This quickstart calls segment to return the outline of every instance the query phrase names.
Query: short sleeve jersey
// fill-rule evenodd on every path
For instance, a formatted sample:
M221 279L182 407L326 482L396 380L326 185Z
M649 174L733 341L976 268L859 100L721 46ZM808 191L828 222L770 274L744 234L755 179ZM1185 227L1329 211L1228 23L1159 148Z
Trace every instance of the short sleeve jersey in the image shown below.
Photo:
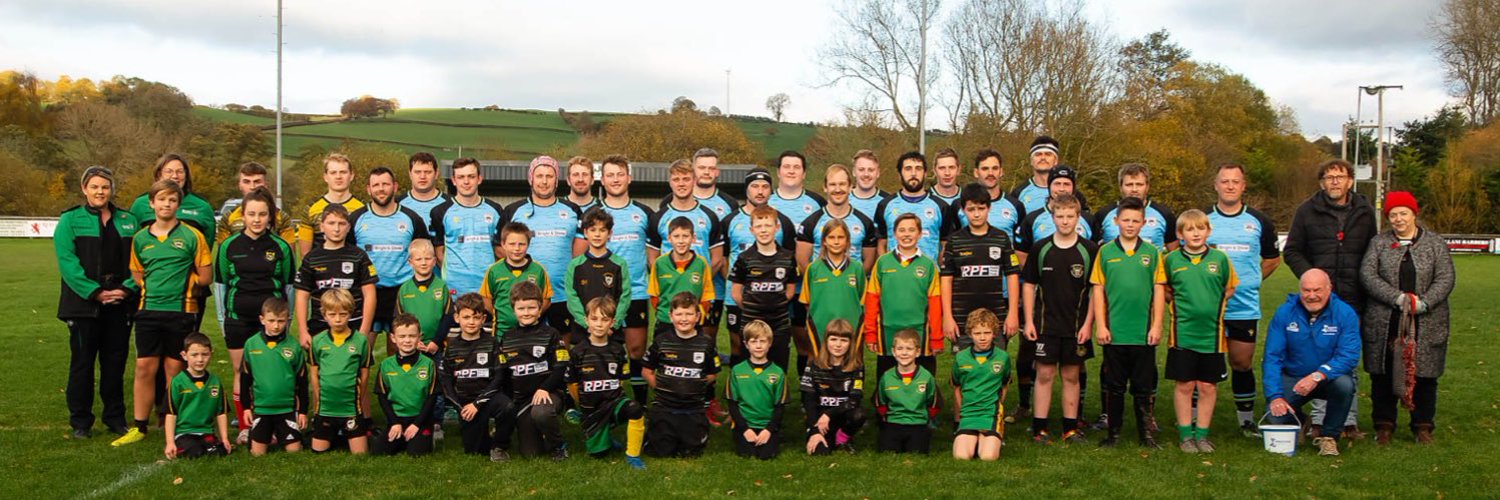
M648 296L647 286L648 264L646 254L652 211L644 204L633 201L621 208L612 207L607 201L601 200L598 206L613 217L614 227L607 248L615 254L641 257L628 259L632 281L632 296L638 299Z
M857 329L862 324L864 310L862 302L867 282L863 268L858 262L847 258L837 265L826 259L817 259L810 263L803 277L802 288L798 300L807 306L808 311L807 318L809 330L815 335L814 353L821 348L828 324L835 319L844 319Z
M318 393L314 396L318 402L316 415L330 417L359 417L358 395L361 370L370 368L373 364L373 355L365 336L352 331L342 340L335 339L331 332L326 331L314 336L311 345L311 364L318 369Z
M573 243L580 233L579 226L581 213L577 207L565 199L554 199L553 203L546 205L538 205L528 198L514 203L506 207L507 221L524 223L534 233L527 251L534 259L549 271L552 288L556 290L564 290L564 271L573 257ZM552 298L553 303L561 302L567 298L556 293Z
M759 319L766 322L779 333L786 332L782 329L789 326L790 302L787 295L800 281L794 253L790 249L779 247L773 255L765 255L753 248L740 255L729 275L732 283L742 286L743 303L739 305L746 320Z
M274 415L291 413L299 407L297 399L297 386L306 377L307 355L296 339L284 334L274 339L262 332L246 340L243 353L242 371L251 375L253 382L251 387L254 413L260 415Z
M1175 214L1168 208L1152 201L1146 201L1144 223L1138 235L1159 249L1165 249L1167 244L1177 239L1175 230L1176 218ZM1095 222L1100 228L1100 241L1110 241L1118 238L1120 233L1119 228L1115 221L1119 209L1117 202L1106 206L1096 213Z
M809 216L801 221L797 235L799 241L812 244L811 256L815 257L821 254L823 235L827 225L833 220L841 220L849 230L850 242L850 257L857 262L862 262L863 256L862 249L872 249L877 246L879 237L872 219L857 210L852 209L843 217L834 216L825 208Z
M1229 258L1225 252L1213 248L1203 255L1190 255L1183 247L1165 256L1167 283L1173 293L1168 312L1173 325L1170 346L1205 353L1227 352L1227 345L1223 327L1224 307L1228 298L1225 293L1229 288L1238 286L1238 278Z
M940 255L941 242L947 239L947 226L944 218L948 205L927 193L915 199L911 199L902 194L897 194L888 198L877 207L877 215L874 221L879 236L888 240L887 250L894 251L897 245L894 230L896 221L902 214L909 213L915 214L920 220L922 231L917 245L923 254L935 258Z
M177 435L198 434L213 434L215 430L215 420L220 415L231 413L228 407L228 393L218 377L207 371L202 377L194 377L184 369L171 379L168 397L168 413L176 416L175 430Z
M654 405L669 409L701 409L707 406L713 395L709 377L721 371L717 351L713 338L700 334L685 339L674 332L664 332L656 336L643 359L643 367L653 370L656 380Z
M1263 213L1247 206L1236 214L1226 214L1215 207L1207 211L1213 230L1208 240L1209 245L1227 254L1236 271L1239 284L1226 307L1225 320L1256 320L1261 318L1260 291L1262 281L1261 260L1278 258L1280 253L1276 245L1277 235L1273 221Z
M1165 284L1166 277L1162 261L1162 255L1156 246L1141 238L1133 248L1126 249L1117 238L1102 245L1095 256L1089 283L1095 286L1104 286L1106 316L1095 320L1103 322L1110 331L1113 345L1147 345L1156 284Z
M151 233L151 226L144 226L133 236L129 266L132 271L143 273L139 310L195 313L199 312L197 304L197 287L208 283L196 283L195 271L197 267L209 266L213 263L209 244L200 231L186 224L179 222L164 235L159 237Z
M413 239L426 239L428 232L425 224L417 213L408 208L398 206L395 212L387 216L378 215L367 206L353 212L350 218L351 230L347 244L358 247L364 251L375 266L379 276L377 286L387 288L397 287L412 276L413 272L408 260L408 250Z
M952 386L959 389L962 395L962 407L958 409L959 419L958 429L1002 431L1001 424L996 417L1000 415L1002 393L1010 378L1011 362L1009 355L1004 349L995 349L979 353L972 347L962 350L955 354L951 382Z
M414 277L402 283L397 292L397 311L413 315L418 319L422 343L435 342L441 334L440 330L444 318L449 312L452 298L446 284L441 277L434 276L425 282L419 282Z
M822 209L827 203L821 196L805 188L799 196L792 198L785 198L777 191L773 189L771 196L767 202L780 213L793 221L800 221Z
M350 315L350 324L358 324L362 319L364 296L358 289L364 285L376 283L378 279L377 271L365 253L356 247L346 245L336 249L328 249L321 246L315 247L305 256L295 276L294 287L298 290L310 292L312 296L309 313L310 319L322 321L320 293L332 289L350 290L354 300L354 305Z
M692 253L690 258L682 262L676 261L671 253L663 253L651 267L651 275L648 281L648 294L657 299L655 318L658 323L667 323L670 316L671 298L682 292L693 293L701 303L715 300L719 292L713 288L709 263L704 257Z
M975 235L966 227L955 231L951 236L940 269L941 276L952 278L952 306L954 318L960 330L966 330L968 313L978 309L987 309L1003 319L1009 310L1005 293L1007 277L1019 272L1019 260L1006 233L991 225L983 235Z
M887 407L886 422L894 424L909 425L925 425L930 421L929 411L937 406L937 393L939 389L935 376L924 367L917 366L914 373L903 376L899 367L892 367L880 376L876 396L877 405Z
M403 207L410 209L417 214L429 232L427 238L432 238L432 211L438 206L452 199L448 194L440 192L435 196L427 200L419 200L409 192L398 197L398 203Z
M728 218L722 220L721 226L722 232L720 240L724 242L728 269L732 272L739 258L748 250L753 249L756 243L754 235L751 229L752 218L746 209L742 208L731 213ZM796 237L796 227L786 215L778 210L778 219L779 229L775 234L774 239L779 248L794 248ZM731 294L726 294L723 298L728 305L737 305Z
M1028 284L1036 284L1037 328L1041 335L1068 338L1075 337L1087 316L1091 292L1089 281L1094 256L1097 252L1097 246L1091 241L1081 238L1071 247L1061 248L1050 238L1039 243L1035 246L1024 267L1024 278Z
M504 209L485 198L473 206L464 205L457 198L437 206L431 213L433 245L445 248L442 271L445 281L455 296L479 291L486 270L495 260L495 248L498 244L498 230L502 224Z

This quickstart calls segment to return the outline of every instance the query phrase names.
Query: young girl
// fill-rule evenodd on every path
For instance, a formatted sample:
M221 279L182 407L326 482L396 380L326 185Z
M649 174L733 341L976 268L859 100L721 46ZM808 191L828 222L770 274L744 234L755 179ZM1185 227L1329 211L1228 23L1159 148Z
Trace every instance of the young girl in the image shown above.
M809 264L803 278L799 302L807 306L807 334L815 358L821 357L820 347L824 345L826 335L825 326L831 326L834 321L841 320L850 325L861 324L863 310L862 303L866 282L864 267L850 257L851 233L844 220L832 219L823 228L819 257Z
M863 395L863 354L855 338L852 322L838 317L827 324L823 343L801 380L801 386L807 431L806 452L811 455L828 454L835 446L851 453L855 451L851 441L865 423L865 416L860 406Z
M977 457L988 462L999 458L1003 441L1004 398L1010 375L1011 365L1008 353L1002 349L995 349L995 338L1001 327L999 318L987 309L976 309L969 314L967 320L968 334L972 342L971 346L955 354L952 379L958 422L953 448L954 457L964 461Z

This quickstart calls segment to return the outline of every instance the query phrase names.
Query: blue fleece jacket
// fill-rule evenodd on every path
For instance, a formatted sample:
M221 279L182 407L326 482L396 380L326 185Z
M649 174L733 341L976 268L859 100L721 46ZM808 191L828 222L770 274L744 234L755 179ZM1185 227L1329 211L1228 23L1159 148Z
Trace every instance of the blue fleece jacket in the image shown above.
M1361 339L1359 317L1352 307L1335 295L1331 296L1327 306L1314 320L1300 301L1300 294L1290 294L1287 301L1278 308L1266 332L1267 337L1263 361L1263 388L1268 402L1282 397L1290 387L1282 388L1282 374L1299 379L1319 370L1329 379L1349 374L1356 368L1361 355Z

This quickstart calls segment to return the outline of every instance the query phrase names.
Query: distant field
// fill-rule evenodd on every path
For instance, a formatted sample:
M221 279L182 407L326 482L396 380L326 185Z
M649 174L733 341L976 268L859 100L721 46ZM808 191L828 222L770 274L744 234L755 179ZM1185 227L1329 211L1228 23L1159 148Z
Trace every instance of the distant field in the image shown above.
M803 150L816 131L814 127L801 124L746 121L737 121L738 125L749 139L762 145L764 160L773 160L775 156L786 150Z

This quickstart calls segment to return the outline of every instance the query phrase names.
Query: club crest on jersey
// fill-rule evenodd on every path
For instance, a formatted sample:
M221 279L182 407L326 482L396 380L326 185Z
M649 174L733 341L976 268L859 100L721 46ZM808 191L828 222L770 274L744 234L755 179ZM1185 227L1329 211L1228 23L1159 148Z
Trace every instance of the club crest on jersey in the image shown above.
M1244 226L1244 230L1247 232L1253 233L1256 231L1256 227L1253 223L1249 223L1247 222Z
M476 363L481 365L488 364L489 358L489 353L480 352L475 354L475 359ZM462 360L461 359L456 361L461 364Z
M920 383L922 384L918 384L918 392L921 393L925 393L925 392L927 388L927 384L925 383Z
M1146 255L1143 255L1141 259L1141 263L1143 267L1151 266L1150 265L1151 261L1151 257Z
M484 217L484 223L489 224L493 222L493 215L489 214L485 214Z
M559 214L560 219L564 219L565 220L570 218L570 212L564 211L560 211Z
M918 278L924 278L926 273L926 269L922 267L917 267L914 271L914 275Z
M210 397L213 398L218 398L219 396L219 387L215 386L215 387L210 388L209 393Z
M767 384L772 385L776 384L779 379L778 375L772 374L767 376Z
M268 262L274 261L276 257L276 253L272 251L267 251L264 255L264 259Z
M614 374L618 374L618 364L613 362L608 363L608 373L613 375Z
M701 352L694 352L693 355L693 363L700 363L704 362L705 358L705 353Z
M442 299L443 291L443 290L439 288L440 289L435 289L433 292L433 299L438 300Z
M1010 218L1014 216L1013 210L1007 208L1003 208L1000 212L1001 215L1006 218Z
M546 349L545 346L533 346L532 350L533 352L533 356L539 358L544 357Z
M1214 274L1218 274L1219 270L1218 264L1214 262L1207 263L1207 269L1209 273Z
M351 344L347 346L347 352L351 354L355 354L357 351L356 347L351 342Z
M611 273L607 273L603 275L603 282L605 287L612 287L614 283L614 275Z
M928 218L934 218L936 214L935 213L934 209L930 208L928 208L923 211L924 216Z
M785 269L783 268L777 268L775 271L775 275L777 279L784 279L785 277Z
M1081 278L1083 275L1083 264L1072 264L1070 267L1070 273L1073 278Z
M640 214L636 213L631 215L631 220L638 223L643 221L642 220L642 216Z
M992 372L997 374L1001 372L1003 367L1002 366L1002 365L997 363L992 365Z
M428 376L429 376L428 369L424 367L417 371L417 378L420 380L427 380Z
M354 263L350 262L341 263L341 268L342 272L346 274L350 274L354 272Z
M1002 254L1002 249L998 247L991 246L989 249L989 255L991 259L997 259L1001 258Z
M697 273L692 273L690 276L690 280L692 284L697 284L701 283L701 274Z
M283 358L288 360L292 359L293 355L293 350L289 347L284 347L281 351Z
M850 276L848 280L848 282L849 286L853 287L857 287L858 283L855 277L854 276Z
M185 241L178 239L174 239L172 242L172 246L177 249L185 249Z
M405 232L408 228L406 224L404 223L398 223L397 226L398 231Z

